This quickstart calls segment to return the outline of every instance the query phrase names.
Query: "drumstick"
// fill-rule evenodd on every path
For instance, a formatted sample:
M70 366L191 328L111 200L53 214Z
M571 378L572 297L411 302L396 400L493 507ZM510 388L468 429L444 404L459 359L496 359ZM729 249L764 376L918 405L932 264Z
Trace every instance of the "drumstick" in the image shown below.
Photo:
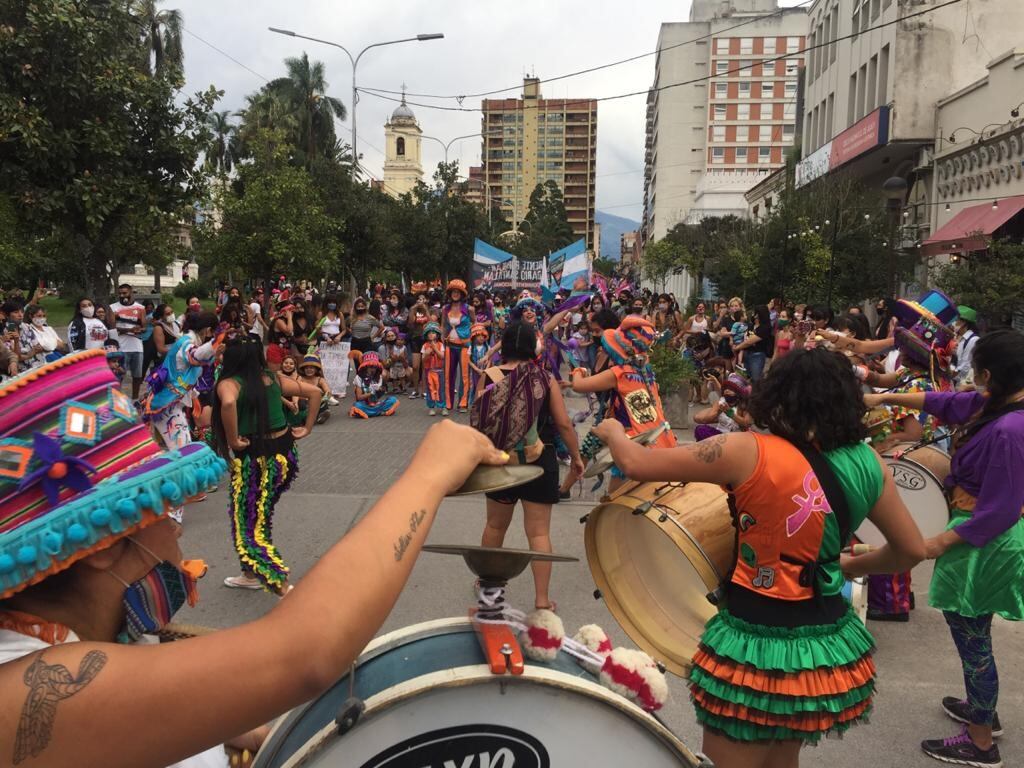
M842 554L862 555L874 551L874 547L867 544L854 544L841 550Z

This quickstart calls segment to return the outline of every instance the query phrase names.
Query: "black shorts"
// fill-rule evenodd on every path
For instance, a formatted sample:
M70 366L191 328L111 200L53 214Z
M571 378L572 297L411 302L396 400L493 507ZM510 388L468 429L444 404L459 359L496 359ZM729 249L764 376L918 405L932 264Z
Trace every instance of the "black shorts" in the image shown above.
M363 353L373 351L377 351L371 337L359 339L353 337L351 340L351 350Z
M409 336L409 343L412 353L417 354L421 353L422 348L424 343L424 336Z
M201 406L204 408L212 406L212 398L213 394L212 389L211 391L203 392L198 393L198 398Z
M559 500L559 470L555 447L550 444L546 444L540 459L533 465L542 467L545 473L526 484L491 493L486 494L487 498L503 504L514 504L518 501L523 501L540 504L557 504Z

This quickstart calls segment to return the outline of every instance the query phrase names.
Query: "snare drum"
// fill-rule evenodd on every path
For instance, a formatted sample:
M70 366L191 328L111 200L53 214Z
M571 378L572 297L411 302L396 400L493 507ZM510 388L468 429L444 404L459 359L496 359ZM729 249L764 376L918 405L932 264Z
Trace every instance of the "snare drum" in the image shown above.
M592 576L610 612L631 639L676 675L687 675L704 626L717 610L705 596L717 588L733 564L736 540L725 493L719 486L705 483L671 484L629 482L588 515L585 532L586 553Z
M543 768L581 765L610 768L633 764L653 768L701 765L696 756L657 720L622 697L605 688L564 653L551 663L528 662L523 676L491 674L470 621L458 618L413 625L376 639L367 647L355 666L354 679L348 674L321 696L281 717L257 756L252 768L296 768L300 766L371 768L440 768L447 765L476 768ZM354 701L361 700L366 708L353 725L349 716Z
M936 446L924 446L908 452L899 458L894 455L911 447L911 443L900 443L887 450L883 458L891 473L898 491L924 538L931 538L943 532L949 521L949 510L942 482L950 472L950 456ZM856 532L856 537L866 544L879 547L886 543L884 536L870 520L865 520Z

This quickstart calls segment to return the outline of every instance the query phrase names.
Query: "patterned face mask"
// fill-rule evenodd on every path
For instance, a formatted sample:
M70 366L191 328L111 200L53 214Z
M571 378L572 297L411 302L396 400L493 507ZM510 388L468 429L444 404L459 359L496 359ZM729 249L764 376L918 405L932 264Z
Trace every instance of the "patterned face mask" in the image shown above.
M117 638L118 643L128 644L137 642L142 635L156 633L167 625L178 610L187 602L194 606L198 598L196 577L165 560L159 562L142 578L129 584L109 570L110 575L126 586L122 600L125 610L125 623ZM154 553L130 537L131 542L158 560Z

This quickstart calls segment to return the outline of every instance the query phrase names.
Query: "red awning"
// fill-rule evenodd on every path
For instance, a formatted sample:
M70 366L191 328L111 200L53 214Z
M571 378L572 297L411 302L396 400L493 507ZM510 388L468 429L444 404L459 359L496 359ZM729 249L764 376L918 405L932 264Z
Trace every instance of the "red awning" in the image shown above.
M964 253L987 248L989 238L1002 226L1024 209L1024 195L998 200L998 208L993 208L988 202L966 208L958 212L951 220L941 227L927 240L922 243L922 255L928 256L951 253Z

